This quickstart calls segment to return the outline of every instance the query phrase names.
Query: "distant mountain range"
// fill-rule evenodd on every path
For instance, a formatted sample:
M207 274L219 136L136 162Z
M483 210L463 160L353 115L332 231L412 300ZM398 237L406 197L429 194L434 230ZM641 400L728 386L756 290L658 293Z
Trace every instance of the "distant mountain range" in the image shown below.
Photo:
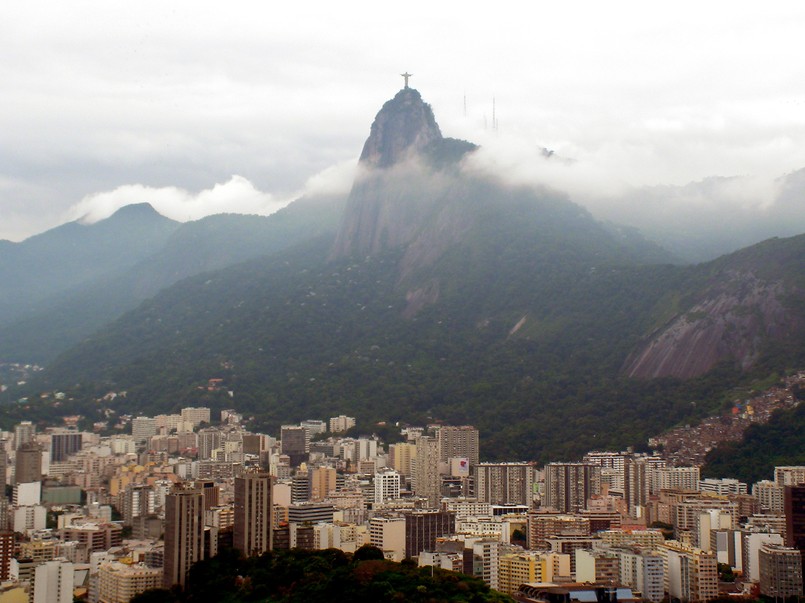
M683 185L641 186L607 200L595 202L598 215L639 228L641 232L686 262L708 261L741 248L776 236L781 237L795 236L805 232L805 213L802 209L805 198L805 169L800 169L774 179L746 176L710 177Z
M443 137L431 110L416 90L406 88L382 106L362 152L359 173L348 199L301 200L269 218L222 216L184 225L159 221L145 207L135 210L167 231L159 247L132 252L128 265L119 262L57 291L41 293L41 307L3 322L0 353L11 360L15 351L49 363L34 387L68 388L79 382L88 390L126 389L128 407L153 413L187 403L234 404L271 429L289 421L348 413L366 422L388 420L469 422L479 426L487 457L551 459L568 458L593 448L639 445L666 425L693 420L720 405L736 384L805 364L805 236L770 240L703 265L679 266L672 255L631 229L601 223L565 196L550 190L518 187L464 170L465 158L477 151L472 143ZM199 389L212 377L222 378L235 399Z
M0 282L4 283L0 290L0 324L6 324L38 308L46 300L61 295L109 273L128 271L139 261L161 249L180 225L158 214L148 204L126 206L112 217L94 225L84 225L77 222L68 223L19 243L4 241L0 253Z
M162 217L148 204L126 206L107 219L92 225L70 223L19 243L4 242L6 249L0 249L0 282L4 283L0 297L0 360L47 363L95 331L165 288L189 276L226 267L248 259L271 254L326 233L335 233L345 200L333 197L301 198L291 206L267 217L229 214L211 216L197 221L181 224Z

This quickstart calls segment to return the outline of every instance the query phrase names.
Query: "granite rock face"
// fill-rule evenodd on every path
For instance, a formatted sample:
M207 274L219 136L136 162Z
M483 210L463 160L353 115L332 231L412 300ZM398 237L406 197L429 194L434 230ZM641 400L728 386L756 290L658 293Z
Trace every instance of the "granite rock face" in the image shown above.
M431 107L423 101L419 92L411 88L404 88L397 93L394 98L386 102L377 115L371 127L370 135L366 141L360 159L361 164L370 168L387 168L399 163L424 149L429 143L441 139L442 135L434 117Z
M386 249L401 247L416 241L427 230L429 240L438 239L441 245L429 246L431 253L419 254L421 260L432 259L435 250L444 249L446 241L450 240L451 221L440 215L447 205L461 201L454 195L458 178L443 171L444 166L456 164L464 153L475 148L472 144L443 137L435 120L432 109L415 89L405 88L384 104L374 120L360 158L360 172L353 185L330 257L334 259L353 256L367 256ZM433 225L438 224L438 233L433 232Z
M733 361L744 370L750 368L760 357L763 346L770 340L781 339L788 333L801 328L800 320L785 307L786 289L782 281L766 281L749 272L732 271L704 292L689 310L676 316L666 325L655 333L626 360L623 373L630 377L644 379L671 377L686 379L705 374L719 363L726 360Z

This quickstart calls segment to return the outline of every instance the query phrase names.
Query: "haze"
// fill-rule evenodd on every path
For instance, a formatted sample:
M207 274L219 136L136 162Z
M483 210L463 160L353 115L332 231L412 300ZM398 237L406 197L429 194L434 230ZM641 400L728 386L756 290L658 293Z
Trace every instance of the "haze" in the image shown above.
M782 211L782 176L805 167L805 72L800 57L805 8L794 2L777 3L760 11L751 3L555 3L528 7L508 2L484 5L412 2L379 10L376 4L311 2L293 6L146 1L137 3L43 2L13 3L0 23L2 93L0 112L0 238L18 240L70 219L99 220L127 202L150 201L163 213L181 221L219 212L271 213L306 190L347 190L354 164L377 109L402 86L402 71L414 73L411 83L432 106L444 134L477 142L485 147L472 166L517 182L544 183L564 190L600 217L626 222L649 230L657 208L688 225L735 215L741 226L763 222L762 236L805 231L805 214L790 191ZM673 188L715 176L735 178L701 186ZM568 161L547 163L540 157L543 146ZM493 97L498 129L491 128Z

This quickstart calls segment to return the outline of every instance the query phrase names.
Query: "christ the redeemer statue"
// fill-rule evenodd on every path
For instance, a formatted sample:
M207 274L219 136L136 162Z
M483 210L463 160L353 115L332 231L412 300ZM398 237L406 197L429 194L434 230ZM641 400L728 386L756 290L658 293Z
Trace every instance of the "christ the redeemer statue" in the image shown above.
M409 72L406 72L402 74L399 74L404 78L405 82L404 88L408 89L408 82L409 78L414 74L407 73Z

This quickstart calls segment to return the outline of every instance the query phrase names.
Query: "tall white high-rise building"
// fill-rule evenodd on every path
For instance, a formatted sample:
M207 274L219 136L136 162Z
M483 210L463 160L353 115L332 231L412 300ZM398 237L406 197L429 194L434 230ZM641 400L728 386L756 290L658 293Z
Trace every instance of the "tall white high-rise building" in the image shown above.
M472 540L471 548L479 566L477 575L483 579L491 588L497 590L499 587L499 556L501 543L498 539L482 538Z
M602 474L608 476L608 482L611 488L619 492L623 492L625 487L624 478L625 463L627 458L631 456L628 452L596 451L586 453L582 460L585 463L599 466L602 470Z
M374 439L361 438L356 441L356 461L367 460L371 460L376 458L378 454L378 442Z
M685 601L708 601L718 596L718 580L717 561L714 553L704 551L673 540L664 542L659 551L664 557L665 574L664 581L665 591L673 598Z
M760 580L759 550L762 546L768 544L778 545L780 546L784 545L784 538L781 534L744 531L742 534L742 568L744 577L749 581L756 582Z
M385 501L398 499L400 496L400 474L394 470L386 470L381 472L376 473L374 479L374 484L375 494L374 503L376 507L382 506Z
M613 554L619 558L619 571L621 584L640 591L645 599L654 603L658 603L664 599L664 557L659 552L648 550L642 550L638 548L622 548L613 550Z
M757 498L760 509L762 513L769 513L782 515L784 512L784 486L781 486L775 482L768 480L763 480L753 485L752 494Z
M73 599L74 579L74 568L73 563L56 560L51 560L38 565L35 570L33 590L34 592L33 603L72 603Z

